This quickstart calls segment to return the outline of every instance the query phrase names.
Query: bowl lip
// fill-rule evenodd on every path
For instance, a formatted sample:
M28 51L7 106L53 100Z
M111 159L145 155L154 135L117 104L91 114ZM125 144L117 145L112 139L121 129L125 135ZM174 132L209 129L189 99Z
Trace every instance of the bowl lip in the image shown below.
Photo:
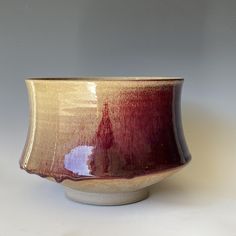
M30 77L25 79L26 83L28 81L85 81L83 82L90 81L120 81L118 82L125 81L170 81L168 82L175 81L184 81L184 79L183 77L175 76L83 76L75 77L71 76L73 77Z

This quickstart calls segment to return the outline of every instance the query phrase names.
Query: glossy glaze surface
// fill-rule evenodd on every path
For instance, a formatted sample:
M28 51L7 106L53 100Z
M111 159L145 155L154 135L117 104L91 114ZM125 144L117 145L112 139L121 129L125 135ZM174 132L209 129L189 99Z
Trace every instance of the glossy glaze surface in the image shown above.
M122 178L130 178L158 173L179 167L190 161L190 155L186 146L181 125L180 102L181 91L183 80L177 79L170 80L158 79L135 80L131 79L125 80L75 80L26 80L31 106L31 112L30 125L28 137L20 163L21 167L31 173L35 173L41 176L53 178L58 182L65 180L105 179Z

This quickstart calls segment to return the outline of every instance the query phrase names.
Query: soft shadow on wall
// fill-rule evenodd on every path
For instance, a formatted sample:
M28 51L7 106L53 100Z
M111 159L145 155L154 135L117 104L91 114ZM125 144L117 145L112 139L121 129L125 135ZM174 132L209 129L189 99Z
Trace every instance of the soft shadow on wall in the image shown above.
M183 123L186 140L192 156L192 162L178 173L158 184L153 186L152 193L157 197L168 197L164 198L166 202L169 195L171 201L178 196L183 196L183 201L185 200L184 196L193 194L197 197L213 195L216 196L228 195L236 193L236 189L235 185L232 185L232 180L236 178L235 170L236 162L235 158L236 154L236 148L232 149L235 145L236 135L236 128L233 124L233 119L231 119L225 114L219 111L215 111L201 105L191 103L183 105Z

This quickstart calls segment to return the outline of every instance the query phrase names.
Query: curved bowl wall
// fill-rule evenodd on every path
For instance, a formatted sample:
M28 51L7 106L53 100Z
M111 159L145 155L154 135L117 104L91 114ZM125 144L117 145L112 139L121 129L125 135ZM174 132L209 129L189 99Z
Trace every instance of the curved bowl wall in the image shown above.
M86 79L30 79L26 81L29 97L31 112L28 136L22 157L19 165L28 172L37 174L60 182L64 180L114 179L128 179L141 176L156 174L181 167L190 160L190 155L186 145L182 130L180 104L183 79L137 78L127 78L111 79L113 78L99 79L92 78Z

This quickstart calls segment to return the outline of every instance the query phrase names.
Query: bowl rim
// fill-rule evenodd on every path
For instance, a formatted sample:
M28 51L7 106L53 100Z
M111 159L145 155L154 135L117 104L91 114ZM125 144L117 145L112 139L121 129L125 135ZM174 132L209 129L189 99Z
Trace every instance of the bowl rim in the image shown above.
M73 77L30 77L25 79L25 81L184 81L184 79L183 77L173 76L83 76L75 77L71 76Z

